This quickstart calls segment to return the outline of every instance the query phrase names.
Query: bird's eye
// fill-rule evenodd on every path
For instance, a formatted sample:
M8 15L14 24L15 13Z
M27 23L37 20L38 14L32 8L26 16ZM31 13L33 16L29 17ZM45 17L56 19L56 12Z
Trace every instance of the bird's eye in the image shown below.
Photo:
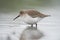
M20 10L20 14L23 14L25 12L21 11Z

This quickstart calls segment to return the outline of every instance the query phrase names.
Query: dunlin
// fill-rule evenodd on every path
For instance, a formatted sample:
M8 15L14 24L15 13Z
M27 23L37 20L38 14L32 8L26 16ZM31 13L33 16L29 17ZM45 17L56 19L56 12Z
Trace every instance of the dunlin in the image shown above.
M37 22L38 22L42 19L51 15L47 15L43 14L36 10L31 9L29 10L21 10L18 16L13 19L14 20L18 18L19 17L21 17L25 23L32 25L30 26L33 27L33 24L36 24L36 29L37 27Z

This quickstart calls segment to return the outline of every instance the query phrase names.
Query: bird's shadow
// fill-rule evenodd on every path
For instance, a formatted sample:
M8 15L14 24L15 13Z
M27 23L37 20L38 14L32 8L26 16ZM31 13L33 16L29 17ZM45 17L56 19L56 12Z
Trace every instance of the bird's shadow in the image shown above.
M33 27L29 26L21 33L20 40L24 40L29 39L27 40L32 39L30 40L35 39L39 39L43 37L45 35L42 33L43 32L37 29L35 28L37 27Z

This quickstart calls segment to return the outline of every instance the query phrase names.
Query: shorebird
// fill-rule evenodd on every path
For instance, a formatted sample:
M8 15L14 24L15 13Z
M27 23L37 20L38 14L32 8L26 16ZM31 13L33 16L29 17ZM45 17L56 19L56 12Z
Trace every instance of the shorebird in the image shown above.
M47 15L43 14L36 10L31 9L29 10L21 10L18 16L13 19L14 20L18 18L19 17L21 17L23 21L24 22L31 25L32 28L34 23L35 25L36 23L36 29L37 27L37 22L38 22L42 19L51 15Z

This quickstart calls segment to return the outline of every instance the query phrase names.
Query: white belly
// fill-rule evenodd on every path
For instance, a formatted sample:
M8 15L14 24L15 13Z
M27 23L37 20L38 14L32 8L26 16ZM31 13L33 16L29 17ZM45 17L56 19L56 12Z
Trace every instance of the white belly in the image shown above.
M30 17L29 15L26 15L21 17L24 22L28 24L34 24L41 20L42 18L37 17L35 18Z

